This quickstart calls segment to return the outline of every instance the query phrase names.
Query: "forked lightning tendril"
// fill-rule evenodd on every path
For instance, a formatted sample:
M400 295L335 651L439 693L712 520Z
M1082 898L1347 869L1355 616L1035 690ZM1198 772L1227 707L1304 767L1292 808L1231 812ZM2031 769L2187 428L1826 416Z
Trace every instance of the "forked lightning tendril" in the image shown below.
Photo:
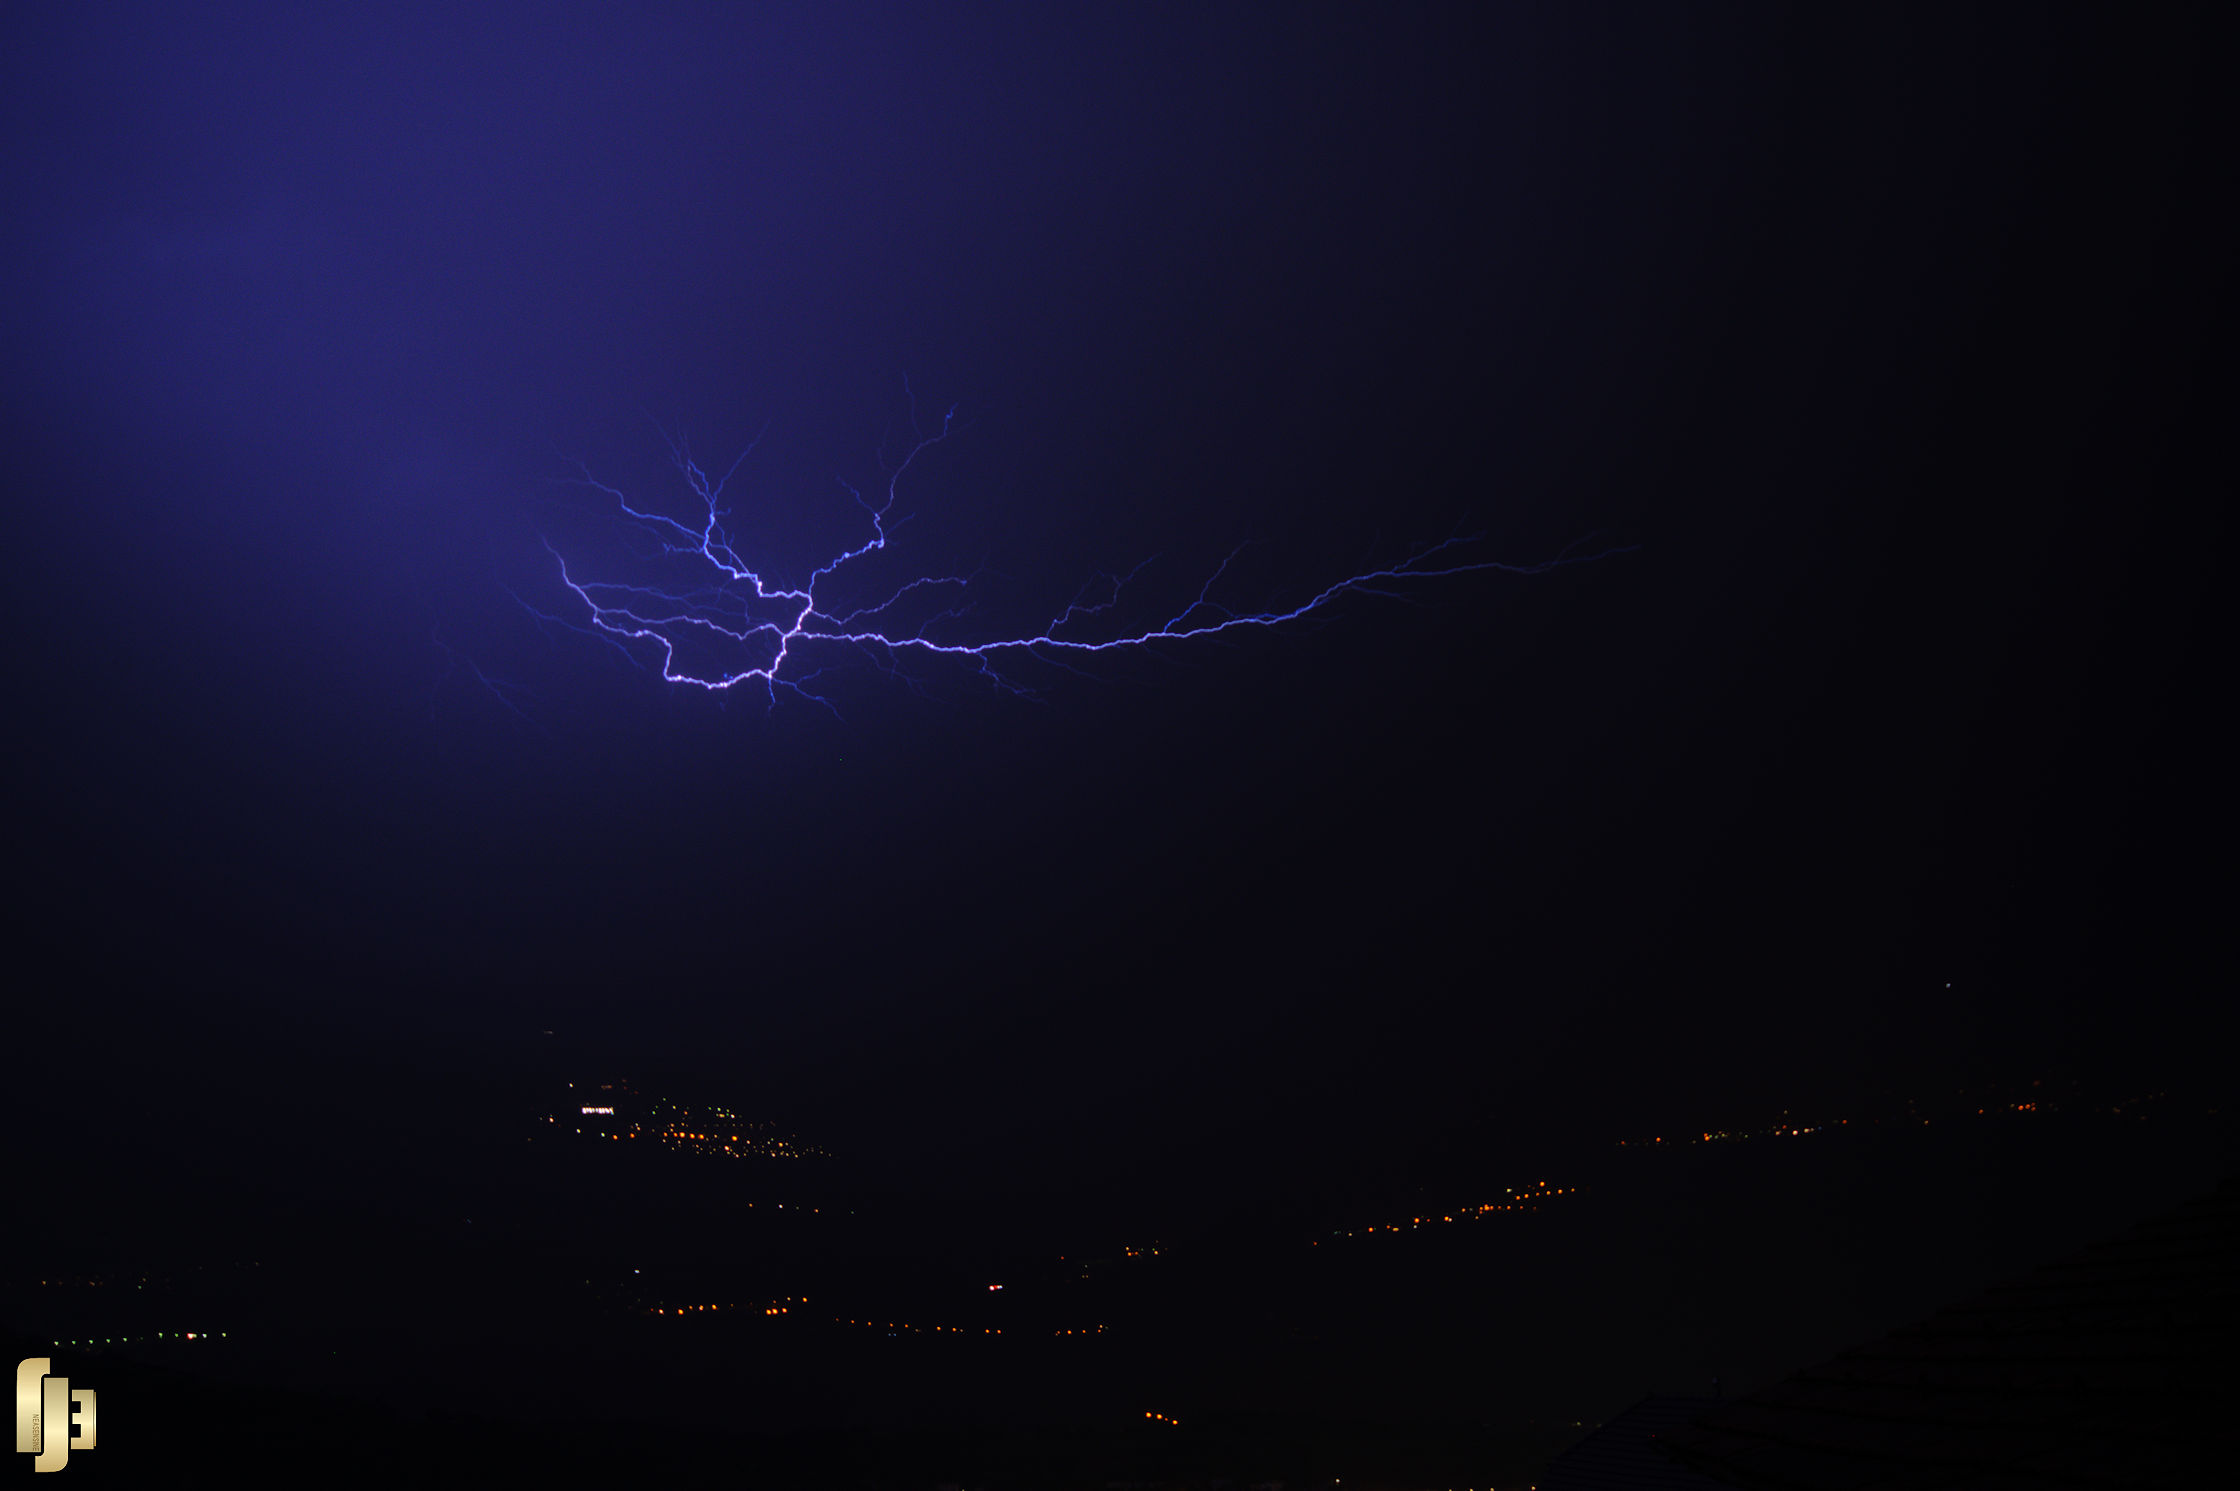
M1418 582L1489 571L1529 575L1630 551L1613 547L1524 565L1466 557L1477 536L1456 536L1426 547L1399 563L1346 575L1288 610L1241 611L1214 598L1237 550L1213 570L1190 603L1155 627L1097 636L1093 629L1117 608L1122 591L1143 567L1091 581L1040 630L979 641L955 640L977 573L910 578L877 601L844 609L828 604L819 593L848 567L888 548L898 486L919 456L948 437L957 414L952 406L936 433L919 435L875 499L847 487L871 524L867 540L826 560L797 585L776 584L741 554L725 524L724 491L753 446L714 480L678 442L670 452L697 508L690 523L641 507L583 467L579 482L611 500L620 516L653 540L644 584L586 577L547 539L563 581L585 609L585 622L535 613L608 639L640 665L657 663L664 681L720 692L751 684L775 696L780 688L832 707L805 686L836 662L853 656L896 674L903 658L947 659L969 664L995 686L1024 694L1028 690L1002 670L1004 662L1028 657L1063 668L1088 657L1295 623L1350 593L1393 595Z

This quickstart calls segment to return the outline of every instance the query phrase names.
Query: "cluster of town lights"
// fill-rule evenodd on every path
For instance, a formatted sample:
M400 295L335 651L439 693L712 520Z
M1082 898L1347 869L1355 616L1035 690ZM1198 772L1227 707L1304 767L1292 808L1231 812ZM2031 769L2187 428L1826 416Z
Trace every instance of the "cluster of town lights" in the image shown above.
M1827 1133L1851 1125L1851 1119L1837 1118L1810 1125L1796 1122L1785 1111L1778 1121L1756 1129L1693 1131L1680 1135L1616 1141L1619 1147L1649 1148L1714 1143L1731 1143L1770 1137L1799 1137L1816 1133ZM1973 1108L1973 1116L1996 1118L2014 1114L2036 1115L2059 1111L2057 1107L2041 1095L2024 1100L2002 1100ZM1928 1126L1934 1120L1920 1115L1909 1099L1907 1121ZM2133 1107L2167 1095L2159 1092L2125 1101ZM2126 1103L2118 1103L2099 1110L2120 1117ZM2031 1088L2042 1087L2042 1079L2031 1081Z
M1671 1139L1659 1135L1646 1140L1618 1140L1618 1147L1652 1147L1670 1144L1691 1144L1736 1142L1765 1137L1798 1137L1848 1125L1849 1119L1838 1119L1830 1123L1807 1125L1783 1122L1762 1129L1735 1131L1728 1130L1704 1131Z
M696 1313L731 1311L735 1314L740 1313L759 1314L763 1316L777 1316L787 1314L791 1303L806 1303L806 1297L797 1298L787 1297L758 1306L741 1307L735 1303L725 1304L674 1305L660 1304L648 1308L648 1313L679 1316Z
M651 1104L645 1124L624 1118L613 1101L575 1103L580 1119L617 1119L619 1127L602 1133L603 1126L594 1125L591 1134L614 1141L651 1137L676 1150L741 1158L801 1159L828 1155L823 1148L777 1133L774 1124L744 1121L729 1108L715 1107L698 1112L661 1098ZM600 1084L599 1092L618 1092L621 1097L636 1098L636 1094L625 1084ZM573 1130L580 1135L587 1130L579 1125ZM546 1122L556 1124L557 1116L548 1116Z
M1557 1197L1578 1194L1582 1187L1553 1187L1542 1181L1534 1188L1524 1191L1509 1190L1501 1201L1465 1208L1455 1212L1411 1217L1404 1222L1375 1224L1359 1228L1334 1230L1332 1236L1347 1237L1398 1233L1505 1213L1533 1212L1538 1210L1540 1202Z

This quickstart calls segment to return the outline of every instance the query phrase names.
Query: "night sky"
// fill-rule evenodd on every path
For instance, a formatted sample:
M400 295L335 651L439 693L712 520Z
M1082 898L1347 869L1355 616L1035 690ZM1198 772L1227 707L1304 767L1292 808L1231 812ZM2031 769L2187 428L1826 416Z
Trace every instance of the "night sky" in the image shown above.
M22 1112L79 1137L65 1189L108 1250L159 1227L210 1236L308 1195L407 1213L426 1192L378 1163L329 1176L302 1132L372 1155L393 1125L476 1123L544 1074L630 1075L783 1116L911 1194L1035 1199L1087 1225L1320 1208L1656 1129L2050 1076L2212 1093L2229 1080L2217 583L2230 489L2228 157L2214 143L2228 71L2205 24L2103 8L1612 6L11 6L0 40L6 202L7 678L15 1025L6 1060ZM641 555L575 474L674 503L669 437L733 477L739 541L791 580L869 535L843 483L876 490L913 426L956 420L901 481L885 579L985 568L967 634L1038 629L1088 585L1146 562L1115 614L1138 627L1173 614L1241 543L1217 595L1273 610L1455 534L1504 564L1624 550L1536 575L1485 571L1342 598L1295 626L1015 672L1027 695L932 662L831 674L828 700L677 688L581 631L546 541L620 576Z

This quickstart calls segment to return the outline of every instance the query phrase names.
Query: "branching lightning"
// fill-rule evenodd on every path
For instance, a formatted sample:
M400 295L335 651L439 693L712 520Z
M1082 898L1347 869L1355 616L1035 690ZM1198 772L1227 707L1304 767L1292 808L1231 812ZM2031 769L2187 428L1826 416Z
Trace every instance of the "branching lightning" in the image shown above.
M958 638L979 573L914 576L870 604L841 608L819 593L858 563L886 550L902 520L894 516L900 483L920 457L949 437L957 415L952 406L931 435L914 429L914 443L874 496L842 482L868 521L869 537L824 561L795 584L776 582L738 549L724 493L752 445L719 477L711 476L679 441L670 440L671 459L693 500L688 521L642 506L583 466L574 480L612 504L613 512L652 544L640 549L646 572L636 583L588 576L548 539L544 540L564 584L580 604L579 620L528 607L538 616L600 637L668 682L720 693L748 685L775 699L780 689L833 708L808 686L838 662L858 659L899 678L904 659L946 660L968 666L995 687L1022 694L1031 692L1005 669L1024 659L1073 670L1096 655L1144 650L1299 622L1351 593L1395 597L1424 582L1489 571L1529 576L1631 550L1613 547L1523 565L1469 557L1479 536L1462 534L1422 548L1398 563L1345 575L1289 609L1241 610L1216 596L1241 547L1216 566L1189 603L1157 625L1135 630L1109 625L1124 590L1144 567L1091 580L1039 630L975 641Z

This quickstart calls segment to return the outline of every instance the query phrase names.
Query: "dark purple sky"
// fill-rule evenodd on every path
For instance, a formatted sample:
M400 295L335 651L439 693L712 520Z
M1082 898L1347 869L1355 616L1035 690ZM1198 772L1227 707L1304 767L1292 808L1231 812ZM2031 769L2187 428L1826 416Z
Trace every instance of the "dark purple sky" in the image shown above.
M2231 485L2206 383L2228 311L2211 65L2188 29L1943 6L1826 17L1664 7L458 6L13 7L4 35L10 739L21 959L65 956L70 1010L215 1066L274 1010L311 1050L333 1033L478 1050L553 1027L586 1059L711 1075L888 1134L938 1102L994 1156L1058 1132L1091 1156L1162 1145L1249 1131L1302 1167L1327 1131L1531 1133L1526 1111L1608 1116L2055 1062L2189 1067L2229 978L2209 944L2212 497ZM903 379L962 420L906 488L907 540L931 569L986 562L1022 617L1149 556L1152 606L1252 540L1238 598L1273 604L1461 527L1522 562L1600 533L1638 553L1537 578L1483 576L1338 606L1314 627L1048 679L1035 703L934 674L919 696L862 673L844 684L845 716L672 693L591 642L538 629L507 589L559 606L540 535L572 520L571 459L635 484L659 477L664 426L720 461L769 428L740 479L781 569L861 538L836 478L866 483L907 410ZM523 720L469 682L461 658L520 687Z

